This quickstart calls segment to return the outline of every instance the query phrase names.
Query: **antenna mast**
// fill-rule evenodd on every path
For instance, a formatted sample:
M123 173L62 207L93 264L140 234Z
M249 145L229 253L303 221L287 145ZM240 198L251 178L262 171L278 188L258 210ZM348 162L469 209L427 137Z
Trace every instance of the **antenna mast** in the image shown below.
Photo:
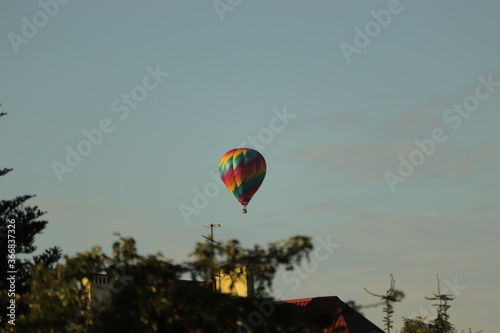
M387 333L390 333L390 329L392 328L392 324L393 322L391 319L393 313L394 313L392 304L389 302L394 301L395 281L392 274L390 274L391 278L391 284L389 289L387 290L385 295L380 295L373 293L369 291L365 288L364 289L366 292L372 295L380 298L385 301L386 305L387 306L383 309L386 313L384 320L386 327Z
M220 243L214 240L214 236L213 229L216 228L221 227L221 224L216 224L210 223L212 224L206 224L202 226L205 228L210 228L211 232L210 233L210 237L209 237L202 235L205 239L209 240L211 244L211 260L210 275L212 279L212 290L216 292L216 288L215 277L216 277L215 270L215 258L214 247L214 243L220 245Z

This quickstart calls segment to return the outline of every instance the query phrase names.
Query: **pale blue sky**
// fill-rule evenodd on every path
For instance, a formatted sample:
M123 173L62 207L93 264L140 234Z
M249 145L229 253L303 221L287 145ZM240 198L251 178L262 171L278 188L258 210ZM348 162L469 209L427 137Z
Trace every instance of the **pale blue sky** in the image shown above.
M0 93L1 111L9 114L0 121L2 166L16 169L1 179L1 199L23 194L37 194L31 202L47 212L48 228L36 239L40 249L59 244L68 255L99 245L109 251L115 230L136 238L141 253L161 251L175 260L184 260L205 230L203 223L222 223L216 239L239 238L247 247L303 233L340 244L327 259L317 262L306 275L278 276L275 287L287 298L334 295L367 304L376 301L362 290L386 291L392 272L407 298L395 308L396 329L400 327L402 315L424 314L430 303L423 298L436 291L435 274L460 287L450 313L457 328L494 333L498 326L499 231L500 147L498 126L500 119L500 45L498 40L500 1L409 1L297 1L247 1L219 15L211 2L137 1L70 1L46 15L38 2L5 1L0 7ZM233 196L209 175L217 172L219 157L251 136L255 136L268 165L267 177L244 215ZM434 129L441 128L446 138L403 183L387 184L385 172L398 175L399 157L422 156L414 140L429 140ZM69 174L55 175L53 162L66 164L66 146L76 149L86 138L82 131L96 129L103 120L113 128ZM350 56L349 63L340 45L356 45L356 27L363 30L373 26L369 44ZM452 111L454 104L479 103L467 119ZM383 27L371 15L393 5L395 12ZM215 191L204 207L196 206L195 191ZM381 327L381 308L364 311L368 318ZM133 92L140 100L134 110L119 99ZM188 206L198 214L183 217L180 208ZM155 81L149 73L156 69L164 74ZM487 88L478 77L495 82ZM151 89L142 97L144 81ZM289 116L283 122L276 114ZM27 26L35 23L36 33Z

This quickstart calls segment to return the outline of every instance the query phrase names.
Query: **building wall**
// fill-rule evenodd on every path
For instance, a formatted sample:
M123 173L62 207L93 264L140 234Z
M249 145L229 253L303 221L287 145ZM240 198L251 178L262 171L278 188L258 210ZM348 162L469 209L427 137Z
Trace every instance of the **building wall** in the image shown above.
M216 290L222 293L229 294L236 296L243 297L254 297L254 283L252 274L250 274L245 266L240 266L233 270L229 271L223 268L219 268L217 273L216 282Z
M90 302L90 306L95 309L99 309L99 308L108 304L111 302L112 295L111 291L112 287L111 281L109 281L109 276L105 273L94 274L91 281L87 278L82 278L82 285L87 291Z

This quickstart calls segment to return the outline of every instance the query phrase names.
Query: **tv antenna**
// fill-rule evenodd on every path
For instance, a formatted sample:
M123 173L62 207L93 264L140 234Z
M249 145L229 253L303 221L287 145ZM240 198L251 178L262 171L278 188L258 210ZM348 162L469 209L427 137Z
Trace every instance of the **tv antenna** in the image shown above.
M440 283L438 274L436 274L437 280L438 290L438 294L434 293L434 297L425 297L425 299L430 300L435 300L439 301L439 304L432 304L437 307L437 317L435 321L438 328L444 329L448 329L449 324L448 319L449 321L449 316L447 311L451 306L447 302L452 301L456 298L451 294L445 294L441 293Z
M211 269L210 275L212 278L212 290L214 291L216 290L215 277L216 277L215 270L215 263L214 242L218 245L222 244L221 243L214 240L214 236L213 229L221 227L221 224L216 224L210 223L212 224L204 224L203 227L206 228L210 228L211 232L210 233L210 237L209 237L202 235L202 237L203 237L209 241L210 241L211 245L211 264L210 271Z
M390 274L391 280L390 288L386 291L385 295L383 294L376 294L372 292L371 292L365 288L364 289L366 292L374 296L381 298L381 300L385 301L385 303L386 307L382 309L386 314L385 318L384 319L385 324L387 333L390 333L390 329L394 326L392 326L393 321L391 319L392 315L394 312L391 302L394 301L395 287L395 281L392 274Z

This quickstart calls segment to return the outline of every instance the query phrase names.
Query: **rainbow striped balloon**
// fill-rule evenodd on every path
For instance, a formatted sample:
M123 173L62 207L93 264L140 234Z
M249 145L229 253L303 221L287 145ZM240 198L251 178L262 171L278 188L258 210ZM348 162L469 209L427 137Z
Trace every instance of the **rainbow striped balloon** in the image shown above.
M237 148L229 151L223 155L219 163L219 171L222 181L229 190L238 200L243 206L243 213L247 212L246 208L249 202L261 185L264 179L266 172L266 163L264 158L258 151L247 148Z

